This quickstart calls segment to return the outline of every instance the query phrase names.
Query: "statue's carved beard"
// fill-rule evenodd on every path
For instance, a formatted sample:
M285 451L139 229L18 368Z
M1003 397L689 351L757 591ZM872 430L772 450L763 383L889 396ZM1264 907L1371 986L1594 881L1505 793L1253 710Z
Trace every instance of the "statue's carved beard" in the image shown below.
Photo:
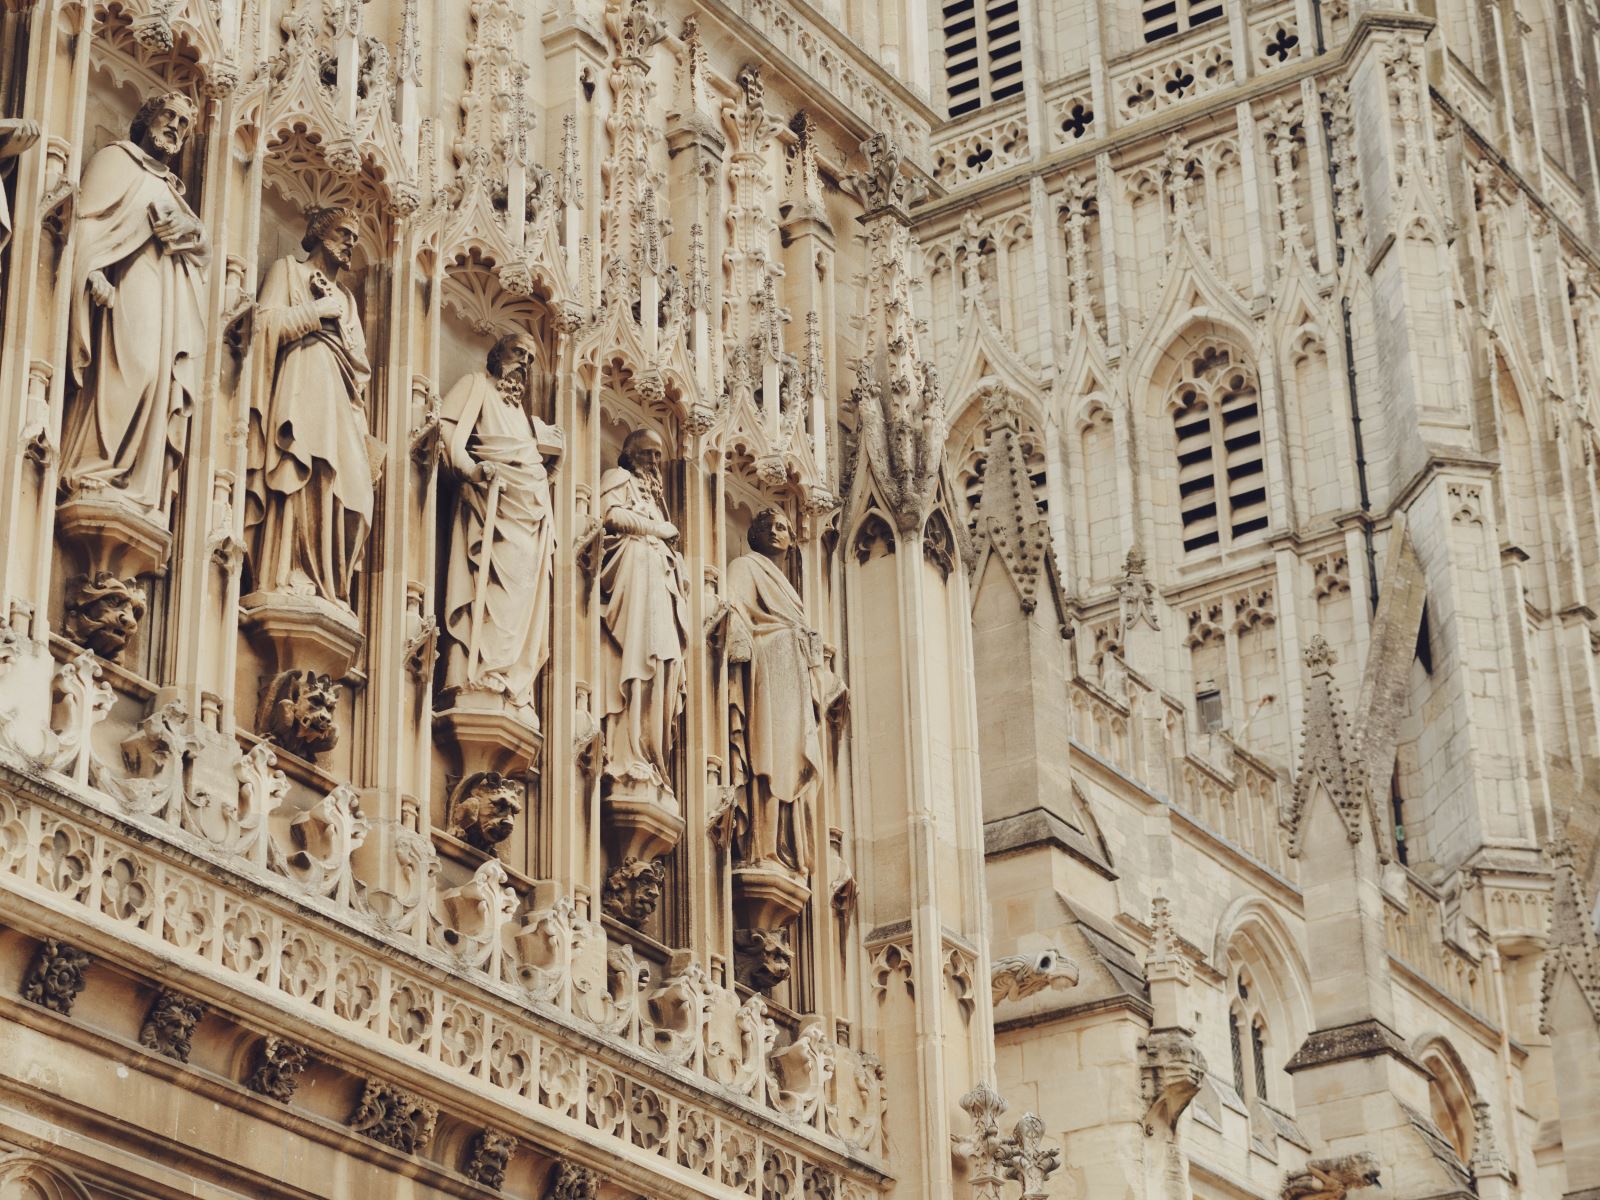
M501 395L519 404L523 401L526 391L526 373L521 370L508 370L506 374L496 379L496 386Z
M659 469L641 466L634 467L635 476L645 488L649 495L656 505L664 514L667 510L663 481Z

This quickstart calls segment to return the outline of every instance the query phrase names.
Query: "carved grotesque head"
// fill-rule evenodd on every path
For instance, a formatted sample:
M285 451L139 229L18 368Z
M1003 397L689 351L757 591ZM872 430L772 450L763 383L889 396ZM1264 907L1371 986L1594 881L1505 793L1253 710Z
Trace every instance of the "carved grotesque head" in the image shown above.
M165 162L181 152L197 116L197 110L193 102L181 92L174 91L153 96L143 103L136 114L130 128L130 139L152 157Z
M333 748L339 739L335 716L341 688L329 675L306 671L291 671L280 674L270 685L261 725L263 731L271 740L284 749L308 759Z
M747 537L750 546L759 553L770 558L782 556L794 545L793 527L787 515L780 508L768 508L759 513L752 522Z
M780 984L789 978L793 967L793 954L785 929L741 929L735 931L736 977L754 990L765 991Z
M145 590L135 582L121 580L111 573L104 571L78 582L67 610L66 630L68 637L110 661L119 657L136 631L146 611L147 602Z
M302 240L302 248L316 258L322 258L326 265L342 270L349 267L359 240L359 226L353 213L347 208L333 206L314 210L308 216L307 231Z
M458 788L450 806L450 823L452 832L470 845L486 853L496 854L500 844L508 839L522 810L523 785L518 780L506 777L497 772L481 772L467 776Z
M526 333L517 332L505 336L498 340L489 352L487 366L490 375L500 382L502 389L520 395L526 393L537 358L537 346Z
M619 465L630 472L659 480L666 453L665 444L659 435L648 429L639 429L631 432L625 440L618 461Z
M660 860L646 860L630 857L607 876L602 897L602 905L606 913L616 919L635 926L642 924L655 910L660 900L666 870Z

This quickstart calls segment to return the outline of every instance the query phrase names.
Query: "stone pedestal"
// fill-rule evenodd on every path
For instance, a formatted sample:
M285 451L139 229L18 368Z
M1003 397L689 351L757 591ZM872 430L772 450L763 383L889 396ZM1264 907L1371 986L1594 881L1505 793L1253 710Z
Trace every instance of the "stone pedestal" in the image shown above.
M336 682L346 677L365 643L359 620L350 609L316 596L277 592L255 592L241 599L243 629L272 647L275 673L296 670L326 675Z
M139 577L164 571L173 540L161 513L147 513L120 502L113 493L77 495L59 507L57 524L60 540L75 551L84 565L84 574L69 581L66 597L66 635L103 657L117 659L138 628L147 608L147 593Z
M758 990L767 990L785 981L791 973L794 956L787 931L810 897L810 889L803 877L779 864L761 863L736 867L733 871L734 906L736 925L734 941L736 977L748 986Z
M446 699L448 705L434 715L434 728L455 744L460 752L464 776L482 772L493 772L507 776L533 776L539 771L544 739L533 713L512 708L503 694L479 689L460 689L450 693Z
M603 885L602 906L610 916L635 926L643 925L657 906L665 873L660 859L676 848L686 826L676 796L655 784L616 780L603 803L603 818L614 865Z
M142 512L120 502L111 494L85 493L66 501L58 508L57 527L61 539L83 552L87 573L91 576L106 572L125 580L159 572L165 568L173 540L162 514Z

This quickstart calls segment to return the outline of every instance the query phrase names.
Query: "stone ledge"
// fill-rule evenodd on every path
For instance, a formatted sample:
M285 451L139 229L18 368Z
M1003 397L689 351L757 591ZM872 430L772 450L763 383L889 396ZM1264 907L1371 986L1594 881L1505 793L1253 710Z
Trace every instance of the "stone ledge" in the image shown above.
M1335 1063L1379 1056L1386 1054L1425 1074L1427 1070L1414 1058L1398 1034L1375 1018L1346 1025L1312 1032L1283 1068L1289 1073Z

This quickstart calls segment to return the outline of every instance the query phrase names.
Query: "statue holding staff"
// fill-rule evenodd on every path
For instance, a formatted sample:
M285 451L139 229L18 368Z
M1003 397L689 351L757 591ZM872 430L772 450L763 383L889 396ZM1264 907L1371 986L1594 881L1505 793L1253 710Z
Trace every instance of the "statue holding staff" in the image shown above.
M555 550L550 475L565 450L562 431L533 415L530 391L538 350L529 335L518 333L501 338L489 352L486 371L467 375L452 388L444 403L445 461L459 482L448 560L443 628L448 640L445 687L498 693L536 729L535 687L549 655L550 616Z

